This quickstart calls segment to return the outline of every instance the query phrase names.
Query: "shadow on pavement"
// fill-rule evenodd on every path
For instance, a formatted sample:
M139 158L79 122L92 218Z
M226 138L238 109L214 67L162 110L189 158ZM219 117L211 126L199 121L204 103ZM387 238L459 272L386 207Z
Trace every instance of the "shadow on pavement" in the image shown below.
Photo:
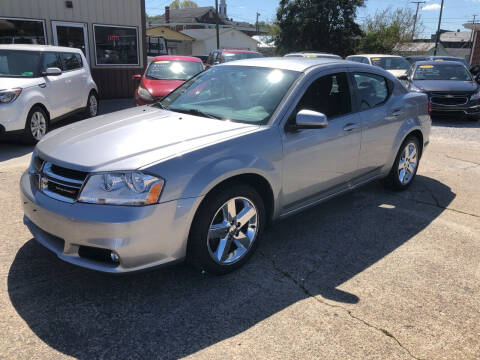
M445 118L440 118L442 117L438 118L432 119L432 125L435 126L439 127L458 128L480 128L480 121L473 120L469 119L459 118L461 119Z
M234 273L221 277L205 276L185 265L181 265L120 277L114 277L81 269L62 262L32 239L18 251L8 273L8 291L13 306L37 336L54 349L80 359L103 358L177 358L189 355L245 331L270 316L309 296L298 284L304 283L310 294L319 295L338 302L353 303L360 301L357 295L340 291L337 287L388 255L427 227L455 197L449 187L431 178L419 176L408 192L400 193L389 192L375 183L272 225L259 247L257 252L246 266Z

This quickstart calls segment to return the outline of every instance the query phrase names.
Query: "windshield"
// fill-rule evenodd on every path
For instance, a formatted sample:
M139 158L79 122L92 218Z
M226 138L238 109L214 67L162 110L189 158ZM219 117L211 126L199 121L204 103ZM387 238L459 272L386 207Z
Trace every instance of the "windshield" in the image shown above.
M218 66L210 69L189 80L164 98L161 102L156 105L174 111L239 122L262 124L266 123L270 118L294 81L299 77L300 73L294 71L244 66Z
M466 60L459 58L442 58L438 57L433 59L435 61L452 61L459 62L467 66L469 66L469 65Z
M153 61L149 66L146 73L146 78L156 80L186 80L192 77L203 70L203 65L199 62L168 60Z
M223 54L224 62L228 62L238 60L240 60L252 58L256 58L263 57L263 55L259 53L236 53L224 52Z
M386 70L406 70L410 67L410 63L405 59L400 57L375 57L370 59L373 65L378 66Z
M0 77L15 77L30 78L39 76L40 52L30 51L8 50L0 50Z
M465 67L459 64L430 64L426 65L419 65L416 70L414 76L414 80L446 80L467 81L471 81L472 79L470 74Z

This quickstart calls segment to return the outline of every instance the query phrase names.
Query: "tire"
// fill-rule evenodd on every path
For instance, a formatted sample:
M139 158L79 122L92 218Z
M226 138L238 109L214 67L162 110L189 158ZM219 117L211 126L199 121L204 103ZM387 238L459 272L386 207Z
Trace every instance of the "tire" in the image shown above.
M48 132L49 128L49 121L48 116L43 108L39 106L34 106L30 111L27 116L26 123L23 136L24 141L29 144L36 144Z
M204 271L219 275L226 274L237 269L246 263L255 250L262 235L266 222L265 207L262 199L256 190L249 185L235 184L228 187L222 188L207 196L198 210L191 227L187 251L187 260L194 266Z
M87 102L87 106L85 108L84 113L85 117L89 118L94 117L98 115L99 103L98 95L95 91L91 91L89 94Z
M412 183L416 175L420 159L420 146L418 138L410 134L401 145L389 175L384 180L384 185L394 190L401 191L406 190Z

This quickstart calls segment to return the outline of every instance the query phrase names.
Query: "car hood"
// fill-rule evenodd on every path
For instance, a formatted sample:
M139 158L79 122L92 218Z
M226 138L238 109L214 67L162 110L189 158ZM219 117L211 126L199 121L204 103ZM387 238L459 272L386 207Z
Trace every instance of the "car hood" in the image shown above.
M38 86L46 81L42 78L27 78L5 77L0 77L0 90L2 90L14 88L22 88L22 89L34 86Z
M407 70L386 70L395 76L398 77L406 74Z
M413 82L414 86L425 92L473 92L478 89L478 85L473 81L462 81L444 80L446 81L438 80L414 80Z
M144 78L142 85L149 91L154 98L160 98L165 96L171 92L184 83L184 80L153 80Z
M258 130L260 126L206 118L171 112L148 106L143 106L96 117L69 125L56 130L46 135L37 145L37 152L44 160L53 162L57 165L86 172L137 169L172 157L176 157L199 148Z

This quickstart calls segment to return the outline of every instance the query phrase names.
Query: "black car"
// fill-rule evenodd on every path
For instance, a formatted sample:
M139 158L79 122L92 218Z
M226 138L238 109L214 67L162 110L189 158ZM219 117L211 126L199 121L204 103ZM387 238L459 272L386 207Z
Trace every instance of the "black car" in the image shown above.
M409 91L426 93L429 97L431 105L431 113L432 117L441 116L466 116L480 121L480 89L468 69L462 63L451 61L421 61L413 64L405 76L398 78L402 81Z

